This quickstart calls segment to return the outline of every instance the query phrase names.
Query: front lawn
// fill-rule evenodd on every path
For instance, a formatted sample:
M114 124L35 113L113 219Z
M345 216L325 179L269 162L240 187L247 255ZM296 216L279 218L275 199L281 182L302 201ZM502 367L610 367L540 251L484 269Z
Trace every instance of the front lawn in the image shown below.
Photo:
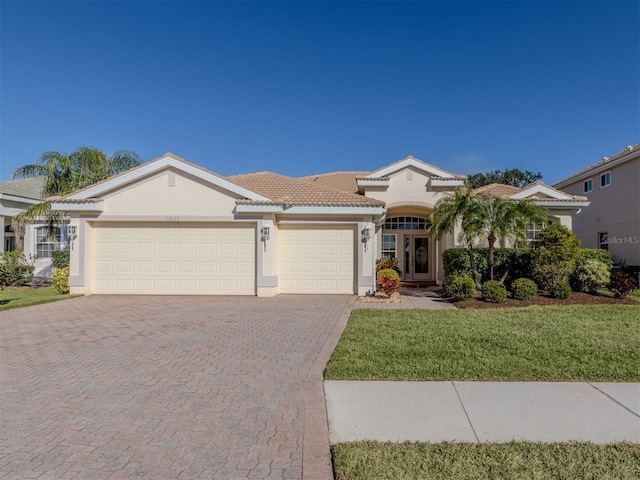
M62 300L78 296L79 295L62 295L56 291L54 287L33 288L31 287L8 287L0 291L0 311L46 303Z
M326 378L337 380L465 380L490 381L613 381L640 382L640 308L636 306L574 305L476 310L354 310L343 335L326 369Z
M640 479L640 445L627 443L600 445L579 442L547 444L527 442L465 444L447 443L430 444L426 443L406 443L402 444L367 442L338 444L332 447L336 480L430 479L447 480L515 479L615 480Z

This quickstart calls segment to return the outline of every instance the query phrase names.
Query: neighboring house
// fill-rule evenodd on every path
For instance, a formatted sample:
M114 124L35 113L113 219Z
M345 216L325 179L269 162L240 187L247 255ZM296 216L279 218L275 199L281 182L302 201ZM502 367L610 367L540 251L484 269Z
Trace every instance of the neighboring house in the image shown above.
M425 233L429 215L439 199L464 183L464 176L453 174L410 156L373 172L338 172L296 179L268 172L223 177L168 153L162 157L67 196L51 199L56 210L69 212L72 233L70 283L72 293L101 294L227 294L273 296L282 293L327 293L364 294L375 289L375 259L383 257L398 257L404 280L435 282L442 279L442 251L455 245L451 234L438 241ZM583 198L570 196L541 184L535 184L512 194L514 198L535 198L547 206L550 218L571 227L571 214L586 204Z
M617 265L624 266L633 271L640 270L640 143L629 146L624 150L609 157L605 157L600 161L558 182L554 186L570 193L587 196L591 205L575 218L573 230L585 248L595 248L608 249Z
M65 234L65 229L60 227L56 229L55 239L51 238L44 223L35 223L25 226L24 237L17 238L11 227L13 217L34 204L40 203L43 199L44 178L38 177L19 180L0 182L0 221L2 228L0 235L4 251L13 251L19 249L24 253L28 261L32 261L35 267L34 274L49 276L51 272L52 251L67 248L68 244Z

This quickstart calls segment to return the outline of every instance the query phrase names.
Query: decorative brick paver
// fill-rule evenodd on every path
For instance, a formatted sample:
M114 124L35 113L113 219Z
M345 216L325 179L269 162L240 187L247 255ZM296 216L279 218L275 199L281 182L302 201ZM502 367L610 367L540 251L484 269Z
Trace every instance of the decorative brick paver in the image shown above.
M0 478L93 479L219 479L246 478L268 479L331 478L326 417L322 391L322 370L339 336L354 301L352 296L282 295L274 298L224 297L91 296L0 313Z

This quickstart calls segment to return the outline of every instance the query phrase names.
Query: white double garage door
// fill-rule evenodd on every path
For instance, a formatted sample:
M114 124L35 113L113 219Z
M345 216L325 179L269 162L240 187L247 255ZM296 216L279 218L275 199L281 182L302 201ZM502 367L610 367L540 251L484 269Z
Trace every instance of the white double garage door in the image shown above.
M257 234L255 224L237 224L162 223L154 224L94 223L91 230L92 239L90 276L91 292L97 294L256 295ZM277 238L279 293L353 293L355 288L354 275L354 254L355 228L320 225L297 226L283 225L278 230ZM267 240L266 249L277 247L272 240Z

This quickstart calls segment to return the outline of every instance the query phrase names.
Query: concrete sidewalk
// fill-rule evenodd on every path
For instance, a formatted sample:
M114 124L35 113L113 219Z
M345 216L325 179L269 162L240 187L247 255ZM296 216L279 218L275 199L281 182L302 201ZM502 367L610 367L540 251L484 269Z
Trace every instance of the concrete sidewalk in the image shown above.
M507 442L513 440L526 440L543 442L578 441L591 441L597 443L609 443L623 441L640 443L640 383L526 382L413 382L391 381L325 381L324 385L330 432L330 443L362 440L439 442L446 441L469 442Z

